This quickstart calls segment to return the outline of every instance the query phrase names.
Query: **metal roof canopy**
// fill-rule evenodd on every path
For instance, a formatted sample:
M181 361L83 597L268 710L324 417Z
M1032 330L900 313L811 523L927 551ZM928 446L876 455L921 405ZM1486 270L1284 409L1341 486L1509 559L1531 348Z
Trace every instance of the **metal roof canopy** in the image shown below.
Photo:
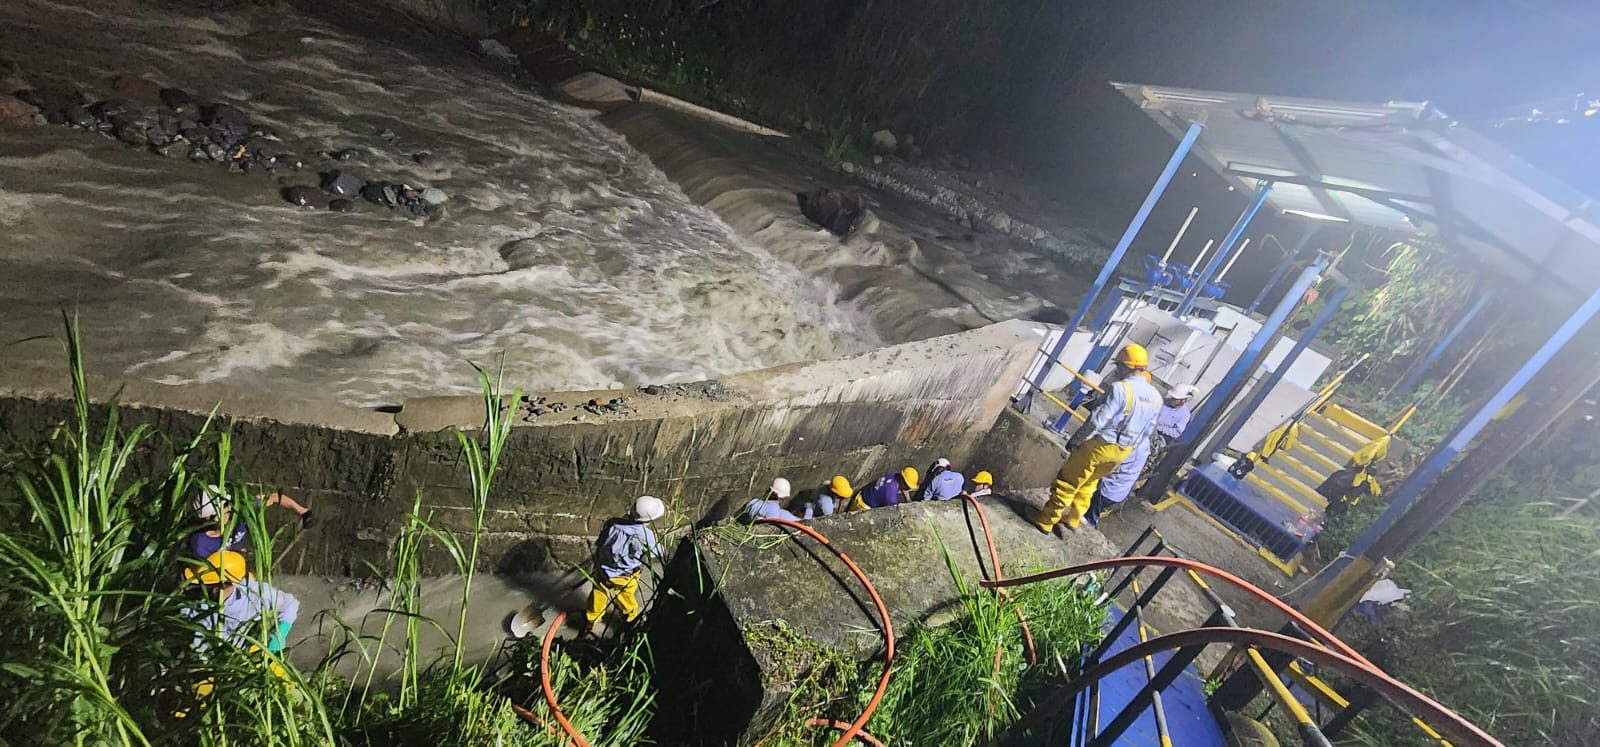
M1275 183L1267 202L1276 210L1310 216L1325 216L1365 226L1426 237L1470 251L1489 270L1516 282L1560 291L1562 296L1587 296L1600 282L1600 226L1594 201L1450 119L1427 103L1396 102L1373 104L1207 91L1124 83L1112 84L1173 136L1181 138L1192 121L1206 127L1194 150L1209 166L1240 188L1251 190L1260 179Z

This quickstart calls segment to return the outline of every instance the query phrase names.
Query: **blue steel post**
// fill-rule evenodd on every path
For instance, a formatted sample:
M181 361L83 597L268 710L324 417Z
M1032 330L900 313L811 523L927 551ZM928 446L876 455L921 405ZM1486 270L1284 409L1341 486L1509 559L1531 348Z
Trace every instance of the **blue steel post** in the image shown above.
M1273 288L1281 281L1310 240L1318 228L1314 223L1306 227L1297 243L1274 270L1272 275L1247 308L1247 314L1253 314L1259 307Z
M1387 509L1353 544L1348 552L1342 554L1320 577L1331 578L1352 558L1365 555L1375 542L1394 525L1416 499L1510 401L1545 364L1600 311L1600 290L1596 290L1503 386L1469 418L1459 425L1446 441L1438 445L1423 464L1404 481L1392 497Z
M1256 411L1286 374L1289 369L1316 336L1331 319L1349 292L1348 287L1340 286L1328 299L1326 304L1272 373L1252 389L1250 397L1240 409L1236 416L1211 444L1213 449L1222 450L1239 433L1250 414Z
M1192 122L1155 183L1111 253L1093 284L1078 306L1059 339L1041 366L1030 386L1017 400L1016 406L1019 411L1027 412L1037 391L1041 389L1053 366L1057 363L1071 336L1092 307L1096 299L1115 271L1156 204L1204 128L1201 123Z
M1411 392L1420 382L1425 373L1496 295L1493 288L1484 292L1466 313L1411 372L1394 392L1402 396Z
M1214 390L1194 414L1188 427L1154 469L1138 495L1146 500L1163 495L1185 462L1189 460L1197 449L1200 434L1211 427L1215 418L1234 398L1246 379L1260 364L1265 346L1297 306L1304 294L1325 268L1332 257L1321 253L1315 262L1303 270L1292 287L1279 303Z
M1235 247L1250 223L1261 208L1273 187L1272 182L1263 182L1257 188L1253 195L1250 203L1223 240L1221 244L1198 273L1193 283L1174 312L1174 316L1180 319L1188 315L1198 300L1204 288L1211 280L1223 262Z

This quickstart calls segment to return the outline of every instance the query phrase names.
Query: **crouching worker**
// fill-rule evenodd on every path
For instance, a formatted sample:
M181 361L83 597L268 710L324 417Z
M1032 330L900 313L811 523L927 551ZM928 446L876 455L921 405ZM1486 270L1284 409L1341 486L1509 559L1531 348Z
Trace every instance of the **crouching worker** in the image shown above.
M211 631L227 642L240 648L248 649L255 645L252 636L264 629L268 632L264 644L267 651L279 653L285 648L288 635L298 615L299 603L295 597L268 584L248 577L247 559L238 552L224 550L211 554L202 564L186 569L185 576L190 582L205 586L207 600L184 611L205 630L196 632L194 646L197 650L206 651L206 631Z
M801 519L806 520L831 515L836 512L844 510L854 495L853 489L848 479L842 475L835 475L830 482L822 487L814 498L806 502L802 510Z
M769 489L763 496L750 500L745 506L740 518L746 523L753 523L760 519L775 518L798 522L801 518L783 507L792 495L791 483L786 479L779 477L774 480Z
M913 493L918 488L920 475L914 467L908 466L897 472L887 473L859 492L851 504L851 510L862 510L886 507L909 501Z
M984 497L992 495L993 489L993 478L991 473L986 470L978 472L971 480L971 484L967 494L972 498Z
M627 623L635 622L641 611L637 596L639 580L646 561L650 556L661 557L662 549L649 523L662 517L665 512L663 501L647 495L638 497L629 518L609 521L598 536L595 563L598 573L586 612L587 630L592 634L608 609L613 596Z

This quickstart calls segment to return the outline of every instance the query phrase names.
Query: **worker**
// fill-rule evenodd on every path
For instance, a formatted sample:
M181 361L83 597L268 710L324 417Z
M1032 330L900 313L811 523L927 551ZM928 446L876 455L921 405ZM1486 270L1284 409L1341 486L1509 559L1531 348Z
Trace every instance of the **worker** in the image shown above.
M637 498L628 517L608 521L598 536L594 562L597 575L586 612L587 632L594 635L598 624L608 610L613 597L626 622L632 623L639 617L641 610L637 597L638 584L645 564L649 558L663 556L662 548L649 524L665 515L665 504L656 497L644 495Z
M185 610L186 615L198 623L203 630L196 632L194 647L202 651L207 650L206 631L211 631L232 645L246 649L254 645L253 637L263 629L267 631L264 648L269 652L278 653L285 649L288 634L297 618L299 603L295 597L258 580L249 578L247 559L237 551L221 550L205 558L204 562L187 568L184 575L189 582L203 586L207 594L208 602Z
M942 501L952 499L961 494L965 484L965 476L953 470L950 460L941 457L929 468L929 473L917 495L917 500L927 501L932 500Z
M249 549L248 529L244 520L235 520L232 501L225 490L220 485L205 485L192 503L196 517L208 523L207 527L191 534L186 543L195 558L207 558L222 550L240 552ZM315 518L311 511L293 498L278 491L257 499L264 506L280 506L294 512L299 518L302 529L313 527Z
M1105 387L1105 400L1069 440L1070 455L1059 470L1055 483L1053 496L1031 518L1040 530L1049 533L1064 517L1069 528L1077 529L1089 511L1099 481L1127 459L1140 444L1149 438L1163 401L1162 394L1149 382L1147 350L1141 345L1129 344L1118 353L1112 381Z
M741 519L748 523L753 523L759 519L772 518L799 521L800 517L785 508L784 504L791 496L792 492L790 483L786 478L775 478L768 490L763 496L752 499L745 505Z
M1180 385L1169 392L1159 410L1149 437L1138 444L1128 458L1099 481L1086 518L1092 526L1098 526L1099 518L1119 508L1136 486L1152 455L1182 435L1191 417L1187 404L1197 390L1193 385Z
M916 490L919 484L919 474L914 467L908 466L899 471L887 473L859 492L853 504L853 510L887 507L910 500L912 492Z
M968 495L975 498L988 496L992 494L993 484L993 478L990 472L984 470L977 473L971 480L972 483L967 492Z
M804 520L831 515L837 511L843 510L854 495L853 489L848 479L842 475L834 475L829 482L818 490L816 496L803 505L801 517Z

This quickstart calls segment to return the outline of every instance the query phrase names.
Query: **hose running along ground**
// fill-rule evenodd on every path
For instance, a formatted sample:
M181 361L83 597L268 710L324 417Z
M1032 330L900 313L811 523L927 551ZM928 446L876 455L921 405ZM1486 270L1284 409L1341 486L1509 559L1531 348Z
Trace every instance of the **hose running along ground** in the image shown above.
M799 531L816 540L844 563L866 589L880 618L885 650L883 669L873 695L862 713L846 727L840 738L834 742L833 747L844 747L859 735L870 744L879 742L862 732L864 726L878 706L885 692L891 675L895 649L895 637L889 612L878 591L865 574L848 555L833 545L824 535L809 527L794 521L778 518L762 518L755 523L781 526ZM825 725L833 726L834 722L823 721ZM814 719L811 723L815 723L821 719Z
M1334 635L1272 595L1221 569L1183 558L1147 556L1106 559L1013 579L980 582L987 588L1001 588L1029 584L1103 569L1136 566L1161 566L1191 570L1228 583L1282 611L1318 639L1315 643L1268 631L1231 627L1198 628L1160 636L1122 651L1094 665L1041 702L1038 706L1009 728L1019 729L1058 709L1088 685L1129 664L1156 653L1217 643L1265 647L1328 667L1375 691L1402 712L1434 722L1457 744L1503 747L1500 742L1450 709L1393 678Z
M994 580L999 581L1004 579L1003 571L989 523L980 502L975 498L963 492L958 496L973 508L978 517L986 542ZM1020 625L1029 666L1036 665L1038 661L1035 643L1023 609L1018 605L1014 609ZM995 672L999 671L1002 658L1002 650L997 646L995 661ZM1003 587L993 589L1004 599L1009 600L1009 590Z

